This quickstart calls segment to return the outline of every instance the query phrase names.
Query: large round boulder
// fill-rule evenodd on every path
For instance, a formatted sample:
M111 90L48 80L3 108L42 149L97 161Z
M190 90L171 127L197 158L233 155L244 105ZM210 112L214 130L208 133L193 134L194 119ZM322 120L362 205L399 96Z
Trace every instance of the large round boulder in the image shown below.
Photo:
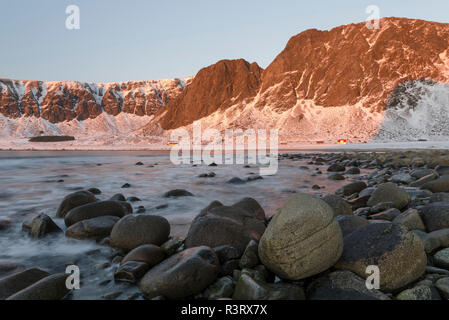
M420 208L419 213L426 227L428 232L431 232L443 229L449 228L449 202L435 202Z
M298 194L288 200L278 213L274 217L268 226L259 243L259 256L263 264L269 269L282 278L290 280L300 280L321 273L334 265L341 256L343 249L343 239L341 229L332 209L328 204L321 200L306 194Z
M368 206L372 207L377 205L381 203L385 203L389 202L393 203L394 208L396 208L400 210L407 206L410 202L411 198L409 194L403 189L398 187L395 183L386 183L380 185L372 194L370 198L367 203Z
M86 220L103 216L115 216L121 218L129 213L128 209L121 203L117 201L102 201L79 206L69 211L66 215L64 220L67 227L69 227L74 224L80 221Z
M375 223L359 229L344 237L344 251L339 261L336 265L337 269L349 270L364 278L368 277L367 270L368 266L377 266L380 271L380 282L381 290L392 291L403 287L411 283L420 277L424 273L427 262L427 258L422 241L417 235L409 231L405 228L397 224L387 223Z
M159 246L168 240L170 233L170 224L164 217L152 215L127 215L114 225L110 237L110 243L112 247L128 250L132 250L144 244L153 244Z
M146 274L141 280L139 284L140 291L149 299L159 296L165 297L169 299L180 299L192 296L201 292L216 281L220 268L218 258L213 250L202 245L201 247L191 248L174 255L164 261L151 269Z
M190 248L200 246L207 246L213 248L225 245L230 245L237 249L242 254L251 240L259 241L260 238L265 230L265 213L261 206L253 199L247 198L231 206L224 206L218 202L214 202L206 208L194 219L192 223L185 241L185 247Z
M61 203L57 210L56 217L60 218L64 218L67 213L74 208L90 203L96 202L97 200L94 194L88 191L79 191L74 193L73 193L66 196Z

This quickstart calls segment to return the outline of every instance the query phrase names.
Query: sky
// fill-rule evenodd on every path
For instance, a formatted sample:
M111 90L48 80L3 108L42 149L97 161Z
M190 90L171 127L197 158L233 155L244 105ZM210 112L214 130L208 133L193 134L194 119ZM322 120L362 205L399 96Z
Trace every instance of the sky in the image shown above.
M312 28L327 30L340 25L364 21L370 15L365 12L367 5L378 5L381 17L395 16L445 22L449 22L449 0L340 0L270 0L172 0L168 1L154 0L13 0L0 0L0 78L8 78L30 80L70 80L96 82L107 82L137 80L153 80L194 76L200 69L223 59L235 59L242 58L266 68L283 49L291 37L305 30ZM66 7L74 4L80 9L80 29L66 29Z

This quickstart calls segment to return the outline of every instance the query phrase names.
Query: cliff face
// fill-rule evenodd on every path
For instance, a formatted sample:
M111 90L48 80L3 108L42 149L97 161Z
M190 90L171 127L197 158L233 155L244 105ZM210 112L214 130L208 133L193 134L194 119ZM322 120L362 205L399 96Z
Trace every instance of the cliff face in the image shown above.
M0 79L0 113L10 118L18 118L22 116L29 116L40 117L53 123L58 123L63 121L92 119L104 112L115 116L122 112L139 115L153 115L160 107L164 106L173 98L179 95L184 89L187 83L180 79L156 81L140 81L121 83L99 84L64 81L57 82L28 81Z
M257 92L260 86L260 81L262 70L255 62L251 64L241 58L240 60L224 60L206 68L200 70L191 83L184 92L174 99L164 108L160 112L163 116L160 122L161 126L165 129L175 128L187 125L194 121L210 115L216 111L225 109L232 105L243 102L254 96Z

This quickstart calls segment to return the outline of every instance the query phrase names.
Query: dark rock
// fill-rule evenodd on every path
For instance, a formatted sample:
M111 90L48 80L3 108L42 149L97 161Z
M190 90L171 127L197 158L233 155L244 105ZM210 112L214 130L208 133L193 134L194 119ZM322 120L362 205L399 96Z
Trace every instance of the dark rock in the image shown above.
M424 274L427 261L427 257L425 253L423 244L420 238L399 225L390 223L388 224L380 223L382 224L370 224L351 233L344 238L344 250L341 258L336 265L336 268L351 271L362 277L368 277L366 270L368 266L375 265L379 267L381 275L380 280L380 285L382 290L391 291L402 288L416 280Z
M439 202L449 202L449 193L433 193L429 200L430 203Z
M109 199L109 200L114 201L121 201L125 202L126 200L125 196L124 195L119 193L120 194L116 194Z
M393 208L370 216L369 219L376 220L383 220L392 221L400 215L402 213L397 209Z
M244 184L245 182L245 181L237 177L235 177L227 181L227 183L232 184Z
M435 202L423 207L419 211L420 215L426 227L428 232L449 228L449 203L441 202Z
M336 191L336 194L339 195L345 196L349 196L353 194L357 194L366 188L367 188L367 184L361 181L357 181L344 186Z
M129 261L143 262L147 264L149 268L153 267L163 261L165 257L164 251L160 247L150 244L146 244L148 245L143 245L136 248L131 251L125 256L121 262L122 265Z
M7 300L60 300L64 298L70 291L66 285L67 274L55 274L46 277L42 279L28 287L20 291L9 297Z
M394 205L394 207L400 210L407 206L411 199L410 195L404 190L398 187L393 183L386 183L381 185L374 191L369 200L367 204L371 207L383 202L392 202Z
M338 222L342 231L343 237L344 237L353 232L369 224L369 223L366 219L359 216L351 215L353 216L338 216L337 219Z
M67 213L71 210L77 207L87 204L92 203L97 201L97 200L94 194L88 191L80 191L68 195L65 197L57 210L56 217L60 218L64 218Z
M124 186L123 184L121 188L129 188L132 186L128 183L125 183Z
M25 267L22 265L16 263L10 262L0 262L0 279L2 279L16 273L21 272L25 270Z
M87 190L89 191L87 192L89 192L95 195L100 195L102 193L100 189L96 188L91 188Z
M180 238L172 238L161 245L161 248L166 255L167 256L171 256L177 252L180 247L184 244L184 239Z
M343 172L347 169L345 167L339 164L333 164L326 170L329 172Z
M149 269L150 268L148 264L143 262L133 261L128 261L119 266L114 275L115 281L119 281L135 283L144 276Z
M224 263L230 260L232 260L239 259L242 255L242 253L231 245L222 245L224 246L220 246L213 249L217 255L219 259L220 263Z
M396 223L404 226L408 231L417 230L425 231L426 229L422 220L418 212L418 210L414 209L410 209L398 215L393 221L393 223Z
M164 196L165 198L178 197L195 196L193 194L185 190L181 189L175 189L177 190L172 190L164 194Z
M401 292L401 293L396 296L396 300L404 300L408 301L417 300L441 300L441 298L438 292L434 286L433 285L429 286L425 285L418 285L414 287Z
M81 240L93 239L96 240L102 239L110 235L113 227L121 218L114 216L102 216L96 218L80 221L70 226L66 231L66 236L69 237Z
M251 240L245 250L240 260L239 266L241 269L248 268L250 269L255 267L260 264L260 261L258 255L258 243L253 240Z
M128 215L115 224L110 236L111 246L127 250L131 250L145 244L149 244L160 245L167 241L170 233L170 223L164 218L159 216L145 215Z
M142 200L137 197L130 197L126 200L129 202L139 202Z
M224 206L219 203L215 202L210 205L201 212L193 221L189 230L185 243L186 247L189 248L205 245L213 248L225 245L232 245L242 254L250 240L259 240L265 230L265 213L258 203L253 199L247 198L231 206Z
M349 168L345 173L346 174L357 175L361 173L360 169L356 167L351 167L353 168Z
M449 192L449 175L444 175L442 176L436 180L434 180L425 184L421 187L421 189L425 189L430 191L434 193L447 192Z
M207 247L203 247L192 248L185 250L167 259L147 272L139 284L140 291L149 299L159 296L163 296L169 299L180 299L198 294L216 281L220 269L218 258L213 250Z
M32 268L23 271L15 273L4 278L0 279L0 300L3 300L16 293L23 289L28 287L40 280L50 275L49 273L43 270L36 268Z
M213 300L232 297L234 290L234 283L230 277L223 277L219 279L207 289L207 297L209 300Z
M333 210L334 212L334 216L348 215L352 215L353 213L351 206L344 200L338 196L334 195L327 195L321 199L328 204Z
M63 231L54 223L54 222L50 217L45 214L40 214L35 216L29 221L23 223L22 228L23 230L28 232L31 237L36 238L40 238L45 236L49 234L59 233Z
M369 290L366 286L365 280L350 271L336 271L321 277L311 283L307 289L307 296L309 300L391 300L389 297L378 290Z
M336 173L336 174L329 175L328 178L330 180L339 181L347 179L341 174Z
M110 201L105 201L97 202L79 206L69 211L66 215L64 220L67 227L69 227L74 224L80 221L86 220L103 216L115 216L120 218L124 216L129 213L129 209L126 208L123 202L108 200Z

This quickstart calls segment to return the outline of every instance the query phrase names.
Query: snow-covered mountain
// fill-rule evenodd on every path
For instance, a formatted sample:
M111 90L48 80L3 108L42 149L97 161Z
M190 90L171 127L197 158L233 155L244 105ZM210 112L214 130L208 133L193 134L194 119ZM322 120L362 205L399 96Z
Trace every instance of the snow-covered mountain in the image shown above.
M379 30L366 28L365 23L352 24L335 28L329 31L307 30L290 39L286 47L265 70L244 60L224 60L200 70L195 77L183 80L149 81L107 84L92 84L73 82L51 82L0 80L0 133L4 138L34 135L39 132L89 137L112 143L111 138L135 142L168 138L171 130L182 127L191 129L193 120L201 120L203 129L212 127L222 130L233 128L278 128L283 141L305 141L326 140L333 141L337 138L346 138L355 141L382 140L449 139L449 105L449 24L401 18L386 18L381 21Z

